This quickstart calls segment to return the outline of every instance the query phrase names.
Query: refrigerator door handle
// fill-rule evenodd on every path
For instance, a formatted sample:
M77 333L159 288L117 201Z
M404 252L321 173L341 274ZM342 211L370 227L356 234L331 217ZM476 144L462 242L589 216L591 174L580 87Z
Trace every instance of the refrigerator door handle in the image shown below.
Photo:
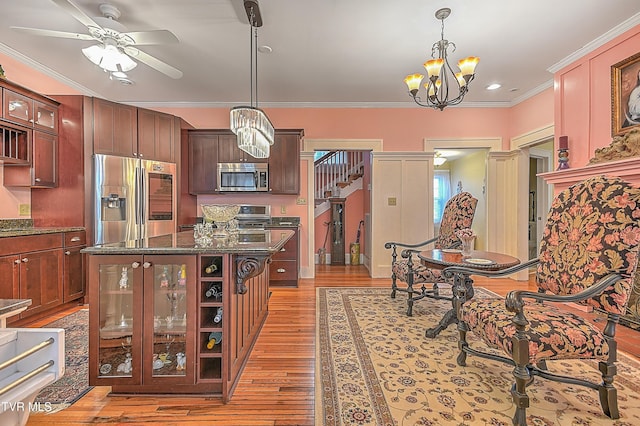
M140 168L136 166L135 170L134 181L135 192L134 190L135 196L135 221L136 225L140 225L142 223L141 212L140 176Z
M140 192L139 190L140 201L140 205L141 225L144 227L147 223L147 195L146 197L148 171L141 167L140 168L140 179L139 184ZM146 230L144 230L142 235L146 235Z

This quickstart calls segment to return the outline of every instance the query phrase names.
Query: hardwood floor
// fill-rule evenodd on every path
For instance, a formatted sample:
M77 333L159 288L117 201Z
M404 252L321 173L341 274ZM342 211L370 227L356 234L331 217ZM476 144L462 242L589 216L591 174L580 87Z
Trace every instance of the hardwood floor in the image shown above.
M189 397L109 397L110 387L96 387L72 406L60 412L48 415L34 413L30 417L27 425L83 425L100 423L154 425L231 425L235 426L266 425L314 425L314 417L315 287L390 287L390 279L370 279L364 266L335 266L319 265L316 270L316 279L300 280L299 288L274 288L269 304L269 315L231 400L226 406L216 399ZM476 284L502 295L515 288L535 290L531 283L502 279L488 279L476 278ZM640 332L620 326L618 330L619 349L640 358ZM57 317L31 325L38 327L56 319ZM597 315L585 314L597 320Z

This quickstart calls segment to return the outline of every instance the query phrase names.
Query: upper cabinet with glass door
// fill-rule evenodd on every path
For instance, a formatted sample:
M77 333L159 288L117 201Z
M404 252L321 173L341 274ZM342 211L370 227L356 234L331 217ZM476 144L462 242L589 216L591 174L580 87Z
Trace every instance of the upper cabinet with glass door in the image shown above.
M10 83L0 81L4 87L2 89L2 119L20 125L30 127L50 133L57 134L58 128L58 107L54 101L48 102L46 97L31 92L18 86L12 87L8 87Z
M38 129L52 133L57 133L58 127L58 110L57 106L34 100L34 127Z
M5 88L3 91L3 118L8 121L28 126L33 126L33 99L21 94Z

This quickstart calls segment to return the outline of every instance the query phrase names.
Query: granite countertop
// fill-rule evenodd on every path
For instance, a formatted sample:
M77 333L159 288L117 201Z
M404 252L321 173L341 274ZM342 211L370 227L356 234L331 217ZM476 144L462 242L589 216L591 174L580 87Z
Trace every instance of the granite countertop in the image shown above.
M187 231L164 235L138 240L130 240L125 242L104 244L85 248L80 252L95 255L122 254L201 254L218 253L266 255L277 253L293 235L295 231L282 229L261 231L253 230L250 235L263 237L263 241L254 241L238 242L233 244L215 239L210 245L197 245L194 240L194 231Z
M32 219L2 219L0 222L0 238L7 237L24 236L57 233L63 232L82 231L86 229L83 227L34 227Z
M0 299L0 316L9 316L13 312L20 309L28 307L32 304L32 299Z

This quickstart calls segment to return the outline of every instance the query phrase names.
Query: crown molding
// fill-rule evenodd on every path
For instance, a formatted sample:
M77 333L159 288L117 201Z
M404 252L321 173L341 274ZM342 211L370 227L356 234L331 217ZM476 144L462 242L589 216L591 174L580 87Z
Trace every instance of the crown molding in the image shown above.
M41 73L51 77L87 96L100 97L99 94L85 87L57 72L32 59L2 43L0 43L0 52L32 68Z
M560 70L588 54L610 41L623 34L629 30L640 24L640 12L639 12L605 33L599 37L595 39L576 51L547 69L550 72L554 74Z

